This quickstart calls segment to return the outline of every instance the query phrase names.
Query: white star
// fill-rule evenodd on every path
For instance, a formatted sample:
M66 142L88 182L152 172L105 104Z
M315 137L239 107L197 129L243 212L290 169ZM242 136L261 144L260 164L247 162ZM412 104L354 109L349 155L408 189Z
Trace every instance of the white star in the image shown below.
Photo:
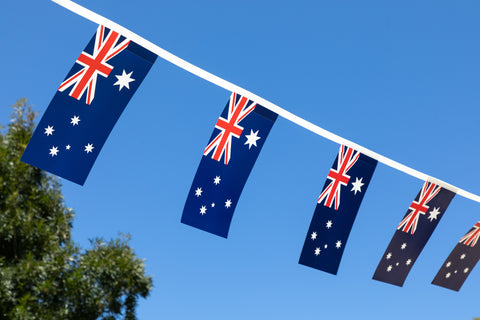
M246 135L247 141L244 143L249 145L249 150L253 144L256 148L257 146L256 141L260 139L257 135L259 131L258 129L254 134L253 130L250 131L252 132L248 135Z
M128 89L130 89L129 87L129 83L133 81L135 81L136 80L130 77L132 75L133 71L128 74L126 74L125 70L123 70L122 75L116 75L114 76L118 78L117 82L113 84L115 85L119 85L119 90L120 92L122 88L125 87Z
M428 213L430 214L428 218L432 222L434 219L437 220L437 217L440 213L439 208L434 207L434 209Z
M83 151L87 152L87 154L91 152L92 152L93 148L94 150L93 144L88 143L85 147L85 150Z
M391 258L392 254L390 251L386 256L386 259L389 260Z
M211 206L212 208L215 207L215 203L212 203Z
M391 272L391 271L393 267L394 266L390 265L387 267L387 272Z
M331 228L333 223L332 222L331 220L328 220L326 224L326 228L329 229Z
M460 257L461 260L465 259L466 255L467 254L462 254Z
M66 147L66 150L70 150L71 148L70 144L69 146L68 144Z
M363 177L359 179L357 178L359 177L356 177L356 181L354 182L352 182L353 188L352 187L351 191L355 191L354 195L355 194L356 196L357 191L360 192L361 192L361 188L364 184L363 182L362 184Z
M200 209L200 214L202 214L202 215L206 214L207 209L206 206L202 206Z
M321 250L318 246L315 250L314 254L317 256L320 254Z
M232 203L232 202L229 198L225 203L225 207L228 208L230 208Z
M454 271L455 275L458 271L456 270Z
M469 268L465 268L463 272L466 273L469 271Z
M447 268L451 266L452 262L451 264L451 261L448 261L446 264L446 266Z
M312 240L315 240L317 237L317 233L316 232L312 232L311 237Z
M452 273L448 272L445 277L448 279L451 275L451 274Z
M203 191L202 190L199 186L195 191L195 195L198 197L200 197Z
M406 265L409 266L411 264L412 260L410 259L409 259L406 261Z
M328 247L327 243L326 245L325 243L324 248L327 249Z
M45 131L44 134L48 135L46 136L53 135L53 131L55 131L53 126L49 126L49 124L46 129L45 127Z
M214 179L214 184L217 185L219 184L221 180L220 176L216 176Z
M336 248L339 249L341 247L342 243L339 239L336 243Z
M405 244L404 242L401 246L401 250L404 250L407 246L406 242Z
M59 151L57 147L53 146L51 147L53 148L49 149L50 153L49 153L53 158L53 156L57 156L58 152Z
M71 122L70 122L73 126L78 125L78 124L80 121L79 117L74 115L74 116L75 117L71 118Z

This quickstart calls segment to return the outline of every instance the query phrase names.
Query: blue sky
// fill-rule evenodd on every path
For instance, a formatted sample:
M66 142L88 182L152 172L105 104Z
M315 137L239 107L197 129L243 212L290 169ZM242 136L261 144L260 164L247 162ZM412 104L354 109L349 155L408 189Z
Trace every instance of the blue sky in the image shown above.
M72 237L84 247L92 237L116 237L119 232L130 233L136 254L146 260L147 272L154 277L154 288L149 298L140 302L138 313L139 319L351 319L355 317L369 319L469 319L479 315L477 285L480 281L480 270L475 268L459 293L429 284L458 240L480 217L479 204L457 195L401 288L370 279L396 228L423 182L379 163L352 230L337 277L297 263L317 200L339 146L280 117L276 122L248 180L235 212L228 240L179 223L183 206L204 148L230 93L190 74L159 58L114 128L83 187L62 180L66 204L76 211ZM244 88L328 130L397 161L476 194L480 194L478 163L480 46L478 42L480 3L472 2L433 1L390 3L382 1L220 1L104 1L82 0L80 4L116 22L178 56ZM3 2L0 17L2 52L2 76L0 80L0 122L8 123L9 106L23 96L42 114L81 51L95 32L96 25L47 0L20 0Z

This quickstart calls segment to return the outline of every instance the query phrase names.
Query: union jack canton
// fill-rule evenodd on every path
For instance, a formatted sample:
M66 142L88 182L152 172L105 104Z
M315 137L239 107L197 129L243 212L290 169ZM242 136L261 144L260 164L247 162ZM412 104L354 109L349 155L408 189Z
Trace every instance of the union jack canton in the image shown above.
M422 188L420 192L419 199L413 201L409 208L411 212L407 214L405 218L401 221L397 229L407 233L410 231L413 235L417 228L419 217L421 215L425 215L430 207L426 204L435 197L440 191L441 187L436 185L432 183L425 183Z
M473 229L464 236L460 241L460 243L462 243L468 246L474 247L477 243L480 235L480 222L477 222L473 227Z
M320 203L325 199L325 206L331 208L333 201L335 204L335 210L338 210L340 203L340 192L342 186L347 186L349 182L351 177L347 173L353 166L357 161L360 156L360 152L356 152L351 148L347 148L341 144L340 150L338 154L336 168L331 168L328 174L327 179L331 180L331 181L321 194L317 202Z
M79 100L87 90L86 103L90 105L93 100L95 94L95 90L98 74L107 78L114 67L107 62L128 47L130 42L127 38L120 42L121 35L114 31L106 32L105 26L99 26L95 36L95 42L93 50L93 54L83 51L75 62L83 67L82 69L64 81L60 86L58 90L62 92L73 85L69 95Z
M227 166L231 157L232 137L240 138L244 128L238 124L249 114L254 110L257 104L251 102L248 105L249 100L241 95L237 101L237 94L233 93L228 105L228 114L226 119L220 116L216 123L215 128L219 129L220 131L216 137L211 141L205 149L203 154L207 155L212 151L212 159L219 161L224 154L224 162Z

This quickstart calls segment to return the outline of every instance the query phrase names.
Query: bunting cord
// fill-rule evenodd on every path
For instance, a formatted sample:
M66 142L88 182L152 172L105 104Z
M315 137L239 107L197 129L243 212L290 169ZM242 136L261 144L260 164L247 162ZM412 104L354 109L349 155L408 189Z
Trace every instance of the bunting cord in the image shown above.
M61 6L91 21L116 31L159 56L165 60L203 79L227 90L231 92L235 92L248 98L256 102L286 119L306 129L336 143L350 147L390 167L417 178L424 181L429 181L441 186L461 196L480 203L480 196L476 195L409 167L359 145L349 140L343 138L295 115L271 102L264 99L249 91L204 70L178 57L116 23L70 0L50 0Z

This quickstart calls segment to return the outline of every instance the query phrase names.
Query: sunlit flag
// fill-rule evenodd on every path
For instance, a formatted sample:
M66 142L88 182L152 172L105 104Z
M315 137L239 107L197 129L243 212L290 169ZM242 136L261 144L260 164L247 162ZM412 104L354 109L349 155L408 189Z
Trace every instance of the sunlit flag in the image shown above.
M23 155L21 160L32 165L79 184L83 185L97 157L113 127L131 98L143 80L153 64L157 56L151 52L111 30L99 25L96 33L78 59L59 88L39 123Z
M302 250L299 263L307 266L331 273L336 275L347 240L363 198L365 194L377 164L377 161L354 150L342 145L335 161L327 176L327 180L320 195Z
M205 149L198 169L187 197L181 221L186 224L226 238L228 233L233 214L243 188L264 143L277 117L276 114L248 99L233 92L223 112L216 123L214 131Z

